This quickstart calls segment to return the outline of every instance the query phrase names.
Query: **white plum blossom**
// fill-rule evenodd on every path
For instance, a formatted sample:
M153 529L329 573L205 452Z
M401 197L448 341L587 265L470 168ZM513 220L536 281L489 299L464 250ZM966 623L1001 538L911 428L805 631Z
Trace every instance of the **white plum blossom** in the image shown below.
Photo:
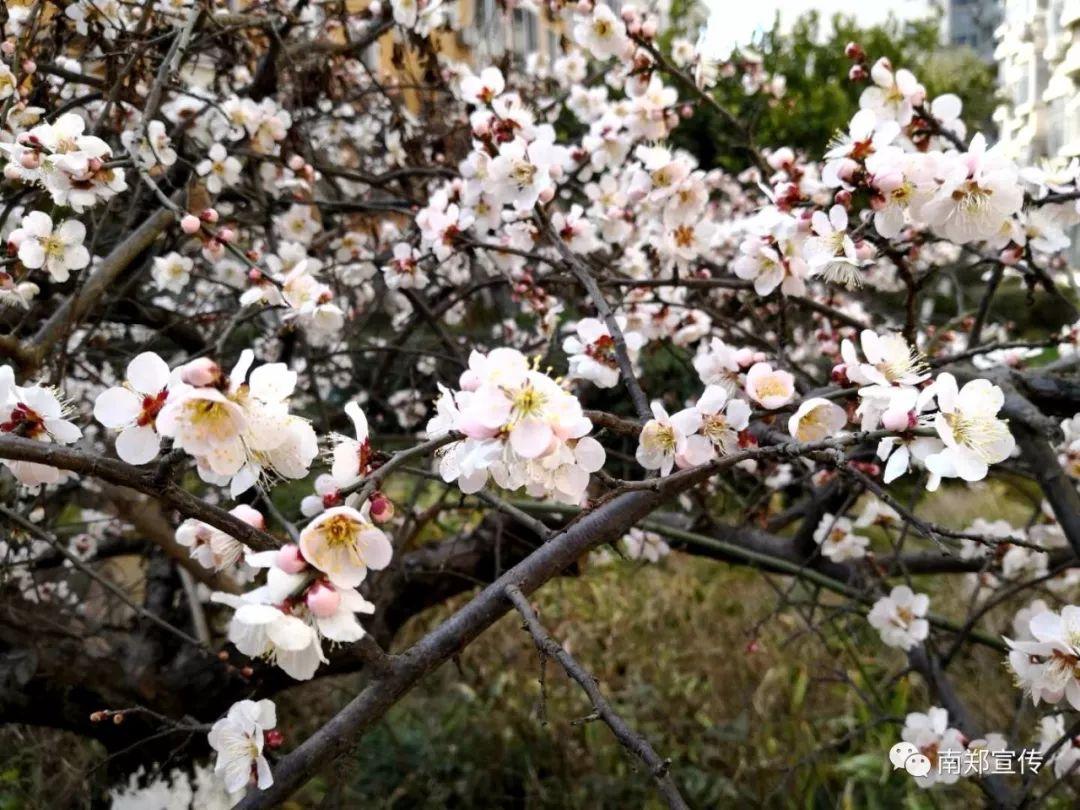
M178 370L179 380L171 387L168 401L157 417L157 432L174 439L175 445L192 455L215 476L231 482L230 493L235 497L257 483L265 473L292 479L304 478L318 451L316 435L308 420L289 414L287 400L295 388L297 376L282 363L265 364L248 373L254 360L254 352L246 350L228 377L211 361L196 360Z
M116 440L116 450L121 459L131 464L145 464L157 457L160 447L160 437L156 428L157 417L167 401L169 392L170 371L166 362L153 352L144 352L132 359L126 368L124 384L107 389L97 396L94 407L94 418L107 428L119 430Z
M193 266L193 260L174 251L162 256L154 257L151 274L156 284L163 289L175 292L181 292L188 284Z
M665 540L659 534L633 527L622 540L623 549L627 558L633 560L644 560L655 564L670 553L670 548Z
M23 217L20 227L12 232L8 238L9 244L17 247L19 261L31 269L44 269L55 282L64 282L69 278L71 270L86 268L90 261L90 254L83 244L86 234L85 226L77 220L67 220L55 226L50 216L44 212L34 211Z
M336 506L317 515L300 534L299 548L309 564L323 572L334 585L352 589L363 582L369 569L381 570L389 564L394 550L384 532L373 524L369 515L369 507L366 502L360 510L347 506Z
M242 164L236 157L229 155L225 146L220 143L213 143L207 153L207 158L199 163L196 167L197 174L203 177L208 191L212 194L218 194L226 188L230 188L239 184L241 175Z
M339 487L348 486L356 482L369 471L371 456L371 449L367 419L357 402L348 402L343 409L353 422L356 438L352 439L344 436L336 436L336 442L333 453L332 477Z
M82 431L67 418L67 409L56 391L40 385L21 387L14 384L14 369L6 365L0 367L0 434L8 433L36 441L65 445L75 443L82 435ZM58 483L66 478L66 472L50 465L27 461L4 459L3 463L23 486L33 488L41 485Z
M746 375L745 386L746 393L750 399L769 410L773 410L782 407L791 401L795 395L794 378L791 373L783 370L774 370L770 364L763 362L759 362L751 366Z
M927 638L929 630L929 622L924 618L929 606L929 597L925 594L916 594L905 584L893 588L889 595L881 598L874 603L868 616L868 621L880 634L884 645L909 650Z
M1066 605L1058 612L1044 611L1031 618L1028 627L1031 640L1006 640L1009 645L1008 663L1021 689L1030 694L1035 705L1044 702L1055 705L1065 699L1074 710L1080 710L1080 606Z
M870 538L856 532L849 518L825 513L814 532L814 540L819 546L823 556L835 562L842 562L859 559L865 557Z
M745 400L731 396L725 387L718 385L708 385L693 407L701 417L697 434L689 437L687 447L678 458L679 466L693 466L710 462L717 454L726 455L737 451L739 447L739 434L748 427L751 413L750 404Z
M253 783L262 791L274 784L269 764L264 754L266 732L277 726L276 707L272 701L263 699L259 701L243 700L233 704L225 717L214 723L208 737L210 746L217 752L214 771L223 779L227 791L231 794L241 794Z
M844 409L827 399L816 397L804 400L788 421L788 432L800 442L815 442L834 436L847 425L847 414Z
M196 519L190 518L180 524L176 531L176 540L180 545L190 549L190 557L206 568L216 570L229 568L239 561L249 551L243 543L219 529ZM265 530L265 518L259 511L245 504L241 504L228 511L230 514L256 529Z
M961 763L966 746L964 738L960 731L949 726L948 710L938 707L931 707L926 713L914 712L907 715L901 734L902 740L913 744L930 762L930 771L924 776L913 776L915 783L921 788L929 788L936 784L953 784L961 778L961 768L953 769L941 767L941 759L946 753Z
M816 236L807 241L805 251L810 272L838 285L850 288L861 286L862 282L859 272L862 262L858 256L855 244L847 232L848 218L846 210L841 205L834 205L829 211L828 215L821 211L815 211L812 217L812 227Z
M702 422L701 413L695 408L687 408L670 415L659 401L654 401L651 405L653 417L642 428L636 453L637 462L647 470L659 470L661 476L669 475L679 457L685 458L690 447L688 438L698 431Z
M934 420L934 427L945 446L943 450L928 457L925 464L938 477L958 477L966 481L977 481L986 477L989 465L1001 462L1010 456L1015 446L1015 440L1009 430L1007 422L996 417L1004 404L1004 395L1001 389L987 380L979 379L972 380L959 389L954 376L946 372L934 379L933 390L939 410Z
M625 26L608 5L599 1L594 7L591 16L580 20L574 28L574 38L576 42L591 53L594 58L603 60L623 53L629 43L625 31Z
M615 341L606 325L596 318L583 318L576 324L575 333L564 340L563 349L568 354L569 374L571 378L586 379L602 389L617 386L619 379L619 369L615 351ZM626 318L618 317L617 322L623 335L628 357L634 363L645 341L644 335L633 331L626 331Z

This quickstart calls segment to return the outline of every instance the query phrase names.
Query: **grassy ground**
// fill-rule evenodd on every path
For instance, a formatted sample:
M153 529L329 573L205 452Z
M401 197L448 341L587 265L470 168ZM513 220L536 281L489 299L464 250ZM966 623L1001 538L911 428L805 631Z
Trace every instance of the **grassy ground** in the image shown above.
M672 773L692 807L948 807L962 801L980 803L980 792L972 782L928 792L918 790L904 772L892 772L886 757L906 714L931 705L918 678L898 678L906 663L902 653L884 648L863 618L827 595L816 597L787 579L675 553L656 566L625 561L587 567L581 576L552 582L535 599L546 627L594 674L615 708L673 762ZM516 618L507 616L452 663L434 673L360 742L344 763L317 778L291 805L317 807L330 793L343 807L410 808L616 808L659 806L649 778L590 714L586 698L553 661L548 663L543 691L536 649ZM0 733L0 808L83 806L101 752L76 738L47 731L8 728ZM949 668L960 692L991 729L1008 730L1019 697L997 652L979 649ZM968 491L950 490L920 508L929 519L961 527L977 516L1027 522L1031 505L994 484ZM301 739L358 688L358 678L346 678L290 691L278 700L290 746ZM934 612L961 621L969 601L954 577L950 582L916 581L932 595ZM413 621L397 642L404 647L456 607L448 604ZM992 613L983 629L1004 632L1012 610Z

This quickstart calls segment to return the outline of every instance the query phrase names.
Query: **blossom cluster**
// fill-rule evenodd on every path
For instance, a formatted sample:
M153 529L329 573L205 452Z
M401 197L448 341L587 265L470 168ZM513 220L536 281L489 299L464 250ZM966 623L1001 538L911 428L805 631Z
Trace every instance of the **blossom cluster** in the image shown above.
M428 438L437 439L455 433L463 436L440 450L439 472L445 482L456 482L465 494L479 492L491 478L502 489L515 490L524 487L529 494L577 505L585 495L591 473L600 470L606 457L602 445L588 435L592 428L577 399L546 374L531 367L527 358L517 350L499 347L486 354L474 351L469 360L469 368L461 375L459 391L444 388L436 404L437 414L427 425Z

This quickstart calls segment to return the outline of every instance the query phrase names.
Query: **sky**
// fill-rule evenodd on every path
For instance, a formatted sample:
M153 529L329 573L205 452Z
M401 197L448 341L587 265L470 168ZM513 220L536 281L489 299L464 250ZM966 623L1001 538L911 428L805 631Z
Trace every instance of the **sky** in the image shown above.
M709 54L723 56L735 45L749 43L757 29L767 30L771 28L775 15L779 10L782 25L787 24L807 10L818 10L826 19L839 12L854 15L859 24L870 25L884 21L890 13L901 19L911 19L927 16L931 5L930 0L704 0L711 11L706 47Z

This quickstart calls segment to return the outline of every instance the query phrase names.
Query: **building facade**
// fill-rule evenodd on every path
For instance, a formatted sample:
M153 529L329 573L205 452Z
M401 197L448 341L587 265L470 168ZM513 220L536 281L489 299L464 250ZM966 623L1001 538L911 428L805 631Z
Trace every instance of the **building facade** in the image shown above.
M1028 161L1044 158L1070 159L1080 155L1080 0L1004 0L1004 22L996 32L997 45L994 53L998 66L1002 100L994 116L999 129L1000 139L1009 154L1019 160Z
M943 35L947 43L954 46L970 48L986 61L994 60L995 42L995 31L1002 22L1002 0L945 0L942 9L942 21Z

